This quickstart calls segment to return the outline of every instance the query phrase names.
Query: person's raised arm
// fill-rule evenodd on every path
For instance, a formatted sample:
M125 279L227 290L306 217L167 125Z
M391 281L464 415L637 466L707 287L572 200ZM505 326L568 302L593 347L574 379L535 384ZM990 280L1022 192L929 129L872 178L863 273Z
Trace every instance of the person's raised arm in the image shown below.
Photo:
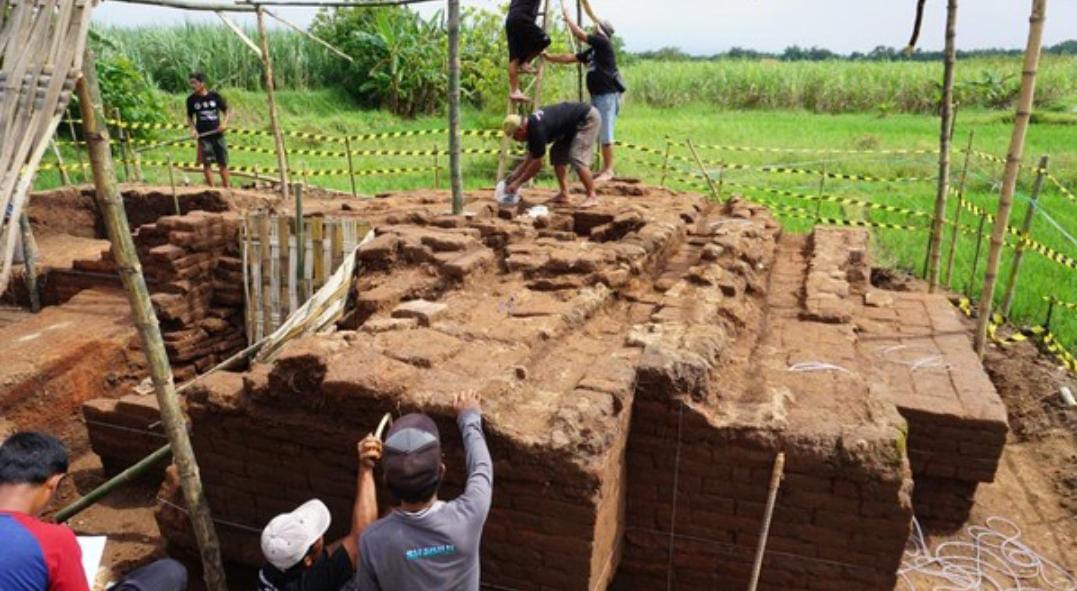
M377 520L377 502L374 477L373 473L375 464L379 461L382 455L382 442L371 434L358 443L359 464L356 497L353 510L351 531L347 535L330 546L329 550L331 555L338 546L343 547L350 557L353 567L359 564L358 558L359 538L363 531L371 523Z
M588 38L587 34L571 17L568 7L562 2L562 11L564 20L574 37L580 41L586 43Z
M455 395L454 407L457 412L457 422L460 429L465 450L468 475L464 493L457 499L471 517L485 520L491 505L493 481L493 467L491 458L482 429L481 404L479 393L472 391Z
M543 57L546 61L561 64L572 64L579 61L579 56L576 54L551 54L543 51Z

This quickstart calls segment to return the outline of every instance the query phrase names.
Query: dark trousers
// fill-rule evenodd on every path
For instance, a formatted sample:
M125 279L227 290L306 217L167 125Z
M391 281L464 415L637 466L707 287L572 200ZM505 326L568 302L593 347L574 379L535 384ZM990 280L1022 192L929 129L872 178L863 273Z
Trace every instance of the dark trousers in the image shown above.
M187 587L187 570L183 565L173 559L162 559L142 567L132 572L118 583L109 589L109 591L185 591Z

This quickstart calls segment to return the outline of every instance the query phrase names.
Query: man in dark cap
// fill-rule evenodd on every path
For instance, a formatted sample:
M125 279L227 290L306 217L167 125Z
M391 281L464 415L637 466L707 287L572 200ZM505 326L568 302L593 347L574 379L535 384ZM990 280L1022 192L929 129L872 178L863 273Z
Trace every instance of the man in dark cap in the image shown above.
M437 499L437 493L445 473L438 429L432 418L424 414L407 414L394 423L384 443L383 468L386 485L400 505L388 515L368 527L359 541L361 562L357 575L359 591L478 591L480 582L479 550L482 530L491 505L493 474L492 462L482 431L480 398L476 393L457 394L454 403L465 449L468 475L465 491L459 498L446 502Z

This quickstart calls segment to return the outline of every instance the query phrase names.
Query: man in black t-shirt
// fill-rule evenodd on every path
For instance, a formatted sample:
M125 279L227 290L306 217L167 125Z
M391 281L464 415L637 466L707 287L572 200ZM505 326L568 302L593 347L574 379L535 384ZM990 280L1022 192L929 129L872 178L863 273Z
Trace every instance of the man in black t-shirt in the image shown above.
M331 522L329 510L322 501L315 499L308 501L292 512L279 515L269 522L261 534L261 547L267 563L259 570L257 591L339 591L353 578L358 562L359 537L367 526L377 520L377 504L373 470L382 453L382 442L371 434L359 442L359 466L356 499L353 510L351 531L343 538L326 546L324 536Z
M579 208L588 208L598 204L590 168L593 158L594 146L601 123L601 116L595 107L583 103L567 102L542 108L526 118L516 115L509 115L502 124L505 135L527 145L527 156L506 180L506 193L515 194L523 184L535 176L541 168L548 144L552 144L550 159L554 167L560 191L552 202L561 204L569 203L568 190L566 180L566 167L570 164L574 167L587 192L587 198L580 204Z
M573 21L566 5L562 4L564 20L574 36L580 41L588 44L589 48L576 54L544 54L545 59L554 63L570 64L583 63L588 67L587 85L592 105L598 109L602 118L602 124L599 135L603 158L603 168L595 179L596 183L611 180L615 177L613 148L615 140L614 133L616 120L620 110L621 95L626 89L618 69L615 52L611 39L615 31L609 21L599 20L589 35Z
M192 135L198 143L198 160L202 165L206 182L209 186L213 186L211 165L215 163L219 166L223 186L227 189L230 185L227 145L224 136L229 117L229 109L226 101L218 92L207 90L204 73L197 72L190 74L188 82L193 92L186 100L187 122L191 129Z
M542 0L511 0L505 24L509 50L509 65L508 72L510 87L510 100L524 103L530 99L519 89L519 72L534 73L530 63L551 44L551 40L544 30L536 24L540 4Z

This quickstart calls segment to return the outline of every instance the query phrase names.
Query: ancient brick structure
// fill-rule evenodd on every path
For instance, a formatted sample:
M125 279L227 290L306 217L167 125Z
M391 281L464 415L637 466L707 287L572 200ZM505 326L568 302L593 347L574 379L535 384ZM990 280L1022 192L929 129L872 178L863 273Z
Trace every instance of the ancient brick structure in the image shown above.
M646 199L633 199L637 187L613 185L597 210L559 210L533 219L474 203L472 216L441 216L442 203L402 197L367 201L358 213L374 220L377 238L362 248L352 308L338 333L292 341L275 361L240 374L214 374L189 393L188 408L203 478L229 560L258 564L257 533L269 518L313 496L324 499L336 518L330 537L344 532L355 488L355 444L387 412L427 411L440 423L450 470L443 496L453 497L462 487L463 461L450 406L454 393L471 388L484 394L485 429L495 461L495 502L484 533L483 580L501 588L563 590L744 588L758 539L774 457L784 452L786 461L761 582L764 589L892 589L914 511L964 517L954 499L976 482L991 480L1007 425L999 403L945 299L924 294L885 292L871 286L867 233L857 230L818 228L811 236L784 235L765 209L737 201L717 207L695 197L652 190ZM164 502L157 513L162 529L176 547L191 544L182 511ZM176 491L173 478L161 493L167 501Z

